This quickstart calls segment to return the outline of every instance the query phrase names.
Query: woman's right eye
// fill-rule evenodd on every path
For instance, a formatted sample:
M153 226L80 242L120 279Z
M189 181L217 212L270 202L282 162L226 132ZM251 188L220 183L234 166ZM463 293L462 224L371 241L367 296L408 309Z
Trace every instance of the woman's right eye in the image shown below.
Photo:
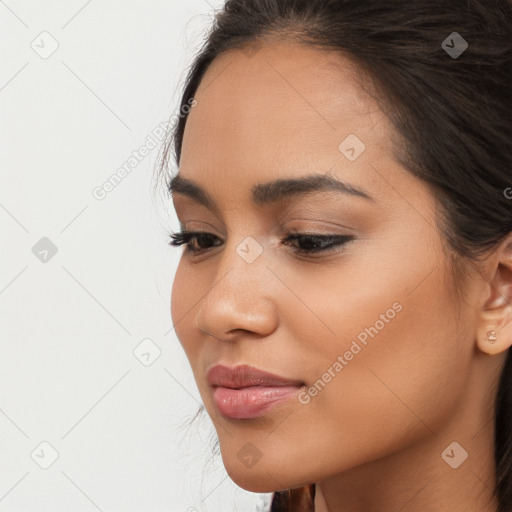
M214 239L219 239L214 235L209 233L203 232L198 232L183 231L179 232L170 234L170 238L169 245L176 246L180 246L186 244L186 248L189 253L195 254L209 249L208 242ZM201 244L201 243L206 244L206 247L200 247L198 248L193 246L192 242L195 242Z

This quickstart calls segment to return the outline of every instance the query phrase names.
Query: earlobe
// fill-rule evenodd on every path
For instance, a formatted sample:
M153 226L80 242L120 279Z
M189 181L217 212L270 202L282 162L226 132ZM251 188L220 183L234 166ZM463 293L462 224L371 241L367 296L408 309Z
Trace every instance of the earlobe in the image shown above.
M485 332L480 332L478 336L477 343L478 346L481 351L490 355L493 355L501 353L508 349L512 344L512 335L511 337L512 330L510 326L512 322L508 322L508 325L504 325L502 329L498 329L494 326L489 325L490 328Z
M512 345L512 240L511 233L489 260L489 264L493 265L492 272L493 278L489 284L490 294L480 311L477 334L477 345L482 352L492 355L504 352Z
M512 305L509 297L508 302L505 297L499 297L494 304L494 308L483 310L481 314L480 324L477 335L477 345L482 352L492 355L503 352L512 346Z

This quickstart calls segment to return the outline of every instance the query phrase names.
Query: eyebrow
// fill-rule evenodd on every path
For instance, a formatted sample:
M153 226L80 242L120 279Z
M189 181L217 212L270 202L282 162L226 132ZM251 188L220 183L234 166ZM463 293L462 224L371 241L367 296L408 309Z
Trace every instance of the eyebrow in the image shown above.
M268 204L288 200L295 197L309 194L320 191L334 191L376 202L371 196L362 189L342 181L332 175L318 174L311 174L299 178L287 179L281 179L254 185L251 190L251 198L253 203L259 205ZM207 191L198 184L177 174L169 183L168 188L171 195L181 194L213 210L218 210L216 203Z

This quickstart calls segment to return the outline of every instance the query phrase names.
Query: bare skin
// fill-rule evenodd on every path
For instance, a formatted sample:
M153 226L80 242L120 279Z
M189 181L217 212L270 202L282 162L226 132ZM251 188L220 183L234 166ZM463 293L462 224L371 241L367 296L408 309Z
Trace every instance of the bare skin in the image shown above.
M251 492L270 492L316 483L315 512L496 512L497 506L491 495L494 482L493 407L498 378L512 339L512 236L492 252L479 269L471 268L464 301L456 298L443 241L435 222L437 205L430 190L392 158L392 125L375 100L354 80L353 63L338 55L284 42L262 46L252 54L229 50L214 61L201 83L185 130L180 175L201 185L217 203L213 210L178 192L172 201L183 229L216 235L206 246L191 242L200 254L183 253L173 284L171 311L176 333L190 362L203 402L217 430L224 466L235 483ZM217 362L230 366L245 363L281 376L303 380L308 391L331 367L331 380L309 400L287 399L260 418L237 420L220 415L204 374ZM332 191L320 191L269 204L251 203L252 186L277 179L298 178L308 174L331 175L365 191L373 200ZM354 240L336 250L311 255L295 253L304 243L281 244L290 231L323 235L352 235ZM352 133L366 145L356 160L349 160L338 146ZM263 250L250 264L235 249L250 236ZM262 456L252 467L247 467L236 454L250 441ZM374 325L379 332L362 343L357 336ZM361 349L349 360L344 356L355 340ZM497 341L491 345L486 339L488 330L496 329ZM332 369L339 355L345 358L340 372ZM465 451L469 455L455 470L451 465L462 459Z

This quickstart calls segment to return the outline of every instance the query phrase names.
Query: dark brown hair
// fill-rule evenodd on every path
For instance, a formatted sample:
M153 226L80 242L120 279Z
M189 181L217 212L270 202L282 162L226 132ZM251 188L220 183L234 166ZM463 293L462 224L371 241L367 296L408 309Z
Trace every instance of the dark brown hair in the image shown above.
M190 104L206 71L214 59L226 50L240 49L254 41L271 43L276 37L284 37L322 49L337 51L353 60L363 76L368 77L380 97L379 103L396 129L395 151L397 159L412 173L430 186L439 204L439 228L448 244L457 293L461 293L465 271L464 263L476 263L512 231L512 201L504 193L512 184L512 4L506 0L261 0L227 0L223 9L217 12L211 31L189 70L180 105L180 112ZM494 493L499 503L498 512L512 512L512 362L509 349L496 397L495 410L495 457L497 478ZM315 486L311 486L274 493L270 512L313 511ZM161 171L168 167L171 150L178 167L187 115L180 115L162 151ZM450 52L459 35L469 46L459 55Z

